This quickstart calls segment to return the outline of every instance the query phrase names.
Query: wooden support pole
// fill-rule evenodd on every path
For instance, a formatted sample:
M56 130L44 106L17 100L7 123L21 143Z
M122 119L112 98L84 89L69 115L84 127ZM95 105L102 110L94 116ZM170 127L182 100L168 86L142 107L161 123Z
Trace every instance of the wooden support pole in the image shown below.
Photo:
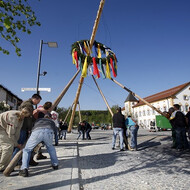
M64 120L63 123L65 123L67 119L72 108L74 104L74 102L71 107L70 107Z
M79 115L79 119L81 123L82 121L82 119L80 109L80 105L78 101L78 103Z
M69 123L68 132L71 132L72 127L75 113L77 104L80 94L82 86L84 79L85 78L81 77L79 83L78 89L76 95L75 101L74 102L74 106L72 112L71 118Z
M111 78L112 81L127 91L133 93L131 94L139 99L154 110L161 114L162 115L166 117L166 115L158 109L153 106L148 102L144 99L139 96L123 85L117 81L115 79Z
M109 111L113 118L113 113L104 95L103 94L103 93L99 87L96 80L95 79L93 75L92 76L92 77L101 95L103 99L106 104L106 106L107 106Z
M77 70L77 72L75 74L66 86L55 101L54 102L52 106L51 110L55 110L54 109L59 103L69 88L73 82L74 80L77 76L80 71L81 70Z
M94 25L92 33L90 40L90 49L91 51L94 41L95 37L99 23L100 18L103 8L105 1L106 0L101 0L97 14ZM69 123L68 132L71 132L71 130L73 123L75 113L77 104L79 99L80 93L84 79L82 76L81 76L78 88L76 95L75 101L72 113L71 118Z

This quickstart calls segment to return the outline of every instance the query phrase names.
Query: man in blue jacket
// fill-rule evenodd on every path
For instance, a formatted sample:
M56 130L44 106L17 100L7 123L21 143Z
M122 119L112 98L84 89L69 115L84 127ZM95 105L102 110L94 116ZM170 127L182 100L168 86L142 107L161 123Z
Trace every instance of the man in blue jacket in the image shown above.
M131 143L130 147L131 146L130 150L135 151L133 150L137 150L137 134L139 127L135 121L130 117L132 116L128 116L128 118L127 118L125 123L126 125L129 129L131 133Z

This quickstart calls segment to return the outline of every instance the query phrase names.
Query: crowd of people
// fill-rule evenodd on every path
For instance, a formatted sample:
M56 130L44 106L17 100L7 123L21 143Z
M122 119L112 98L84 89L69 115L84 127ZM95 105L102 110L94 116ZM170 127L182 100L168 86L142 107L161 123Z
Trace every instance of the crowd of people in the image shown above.
M34 94L29 100L23 101L20 106L19 110L11 110L0 114L0 172L3 172L19 150L23 149L22 158L18 163L21 167L20 168L19 175L24 177L28 177L29 173L28 174L29 165L34 166L38 165L38 163L34 161L35 147L42 143L45 145L50 155L52 167L54 169L58 169L58 161L55 149L53 145L53 136L57 134L58 129L57 128L56 123L50 112L51 111L52 103L47 101L43 106L39 106L36 110L33 106L39 104L42 98L39 94ZM37 150L37 159L46 159L47 157L42 154L41 149L41 145Z
M53 141L55 141L55 146L58 146L58 140L62 139L66 140L66 136L68 127L67 123L59 119L59 115L56 111L56 109L52 111L52 102L45 102L45 104L35 109L33 106L39 104L42 98L39 94L34 94L29 100L23 101L18 110L12 110L4 112L0 114L0 172L3 172L19 150L23 150L22 158L18 163L20 166L19 175L25 177L29 176L28 170L30 165L35 167L39 162L35 162L33 158L35 154L37 154L36 159L38 160L48 158L42 154L41 145L45 145L50 156L51 161L51 165L54 170L58 169L58 161L55 148L53 145ZM113 128L112 149L115 150L116 138L119 133L120 152L126 149L134 151L138 149L137 142L137 136L139 127L137 121L129 115L126 119L121 112L121 106L113 116ZM167 116L172 126L172 134L173 144L172 148L175 148L179 151L189 149L189 144L187 138L187 131L190 139L190 107L189 112L185 115L180 110L180 105L174 103L174 106L169 109ZM87 121L83 121L78 124L78 135L77 140L81 138L83 140L91 140L91 136L90 133L92 129L91 125ZM128 134L130 130L130 143L128 143Z
M112 146L112 150L116 149L115 148L116 138L119 133L120 151L124 151L126 149L133 150L131 151L137 150L137 137L139 126L137 122L130 115L125 119L124 115L121 112L121 108L119 107L113 117L113 131ZM188 137L190 141L190 106L188 112L186 115L181 111L180 110L180 105L178 104L174 104L173 107L169 108L168 112L164 113L165 115L169 120L171 124L172 128L172 135L173 143L172 148L174 148L178 151L189 150L189 146ZM130 145L129 146L128 139L128 134L129 130L131 135ZM124 147L125 144L125 149Z
M133 151L137 150L137 135L139 127L137 123L130 115L125 119L124 115L121 112L121 107L120 107L118 108L117 109L117 114L116 112L113 116L113 131L112 146L112 150L116 149L115 148L115 146L117 134L119 134L120 150L121 151L127 150L128 149ZM128 139L128 131L130 131L131 137L131 142L129 146ZM125 150L124 147L124 143L125 145Z

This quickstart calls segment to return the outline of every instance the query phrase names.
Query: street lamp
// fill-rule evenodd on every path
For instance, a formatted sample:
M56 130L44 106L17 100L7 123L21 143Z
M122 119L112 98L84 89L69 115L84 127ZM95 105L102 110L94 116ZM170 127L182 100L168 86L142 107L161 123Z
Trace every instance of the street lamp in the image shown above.
M40 45L39 54L38 65L37 78L36 93L39 94L39 80L40 76L44 76L48 73L45 71L41 74L40 73L41 62L42 50L42 45L44 44L48 44L49 47L56 48L58 47L57 42L43 42L43 40L40 40Z

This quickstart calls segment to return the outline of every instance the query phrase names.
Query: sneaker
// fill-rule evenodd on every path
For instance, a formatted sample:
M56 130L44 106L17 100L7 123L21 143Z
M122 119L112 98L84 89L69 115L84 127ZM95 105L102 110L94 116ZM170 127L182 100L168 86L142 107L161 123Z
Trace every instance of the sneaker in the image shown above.
M29 163L30 166L37 166L38 164L38 162L35 162L32 158Z
M58 170L58 165L53 166L52 164L52 168L55 170Z
M58 143L55 143L55 146L58 146Z
M37 160L46 159L47 159L47 156L45 156L40 153L40 155L39 153L36 157Z
M28 169L25 168L25 169L19 171L19 176L26 177L28 177L29 176Z
M112 151L113 150L116 148L112 147Z
M120 148L120 151L124 151L123 147L121 150Z

